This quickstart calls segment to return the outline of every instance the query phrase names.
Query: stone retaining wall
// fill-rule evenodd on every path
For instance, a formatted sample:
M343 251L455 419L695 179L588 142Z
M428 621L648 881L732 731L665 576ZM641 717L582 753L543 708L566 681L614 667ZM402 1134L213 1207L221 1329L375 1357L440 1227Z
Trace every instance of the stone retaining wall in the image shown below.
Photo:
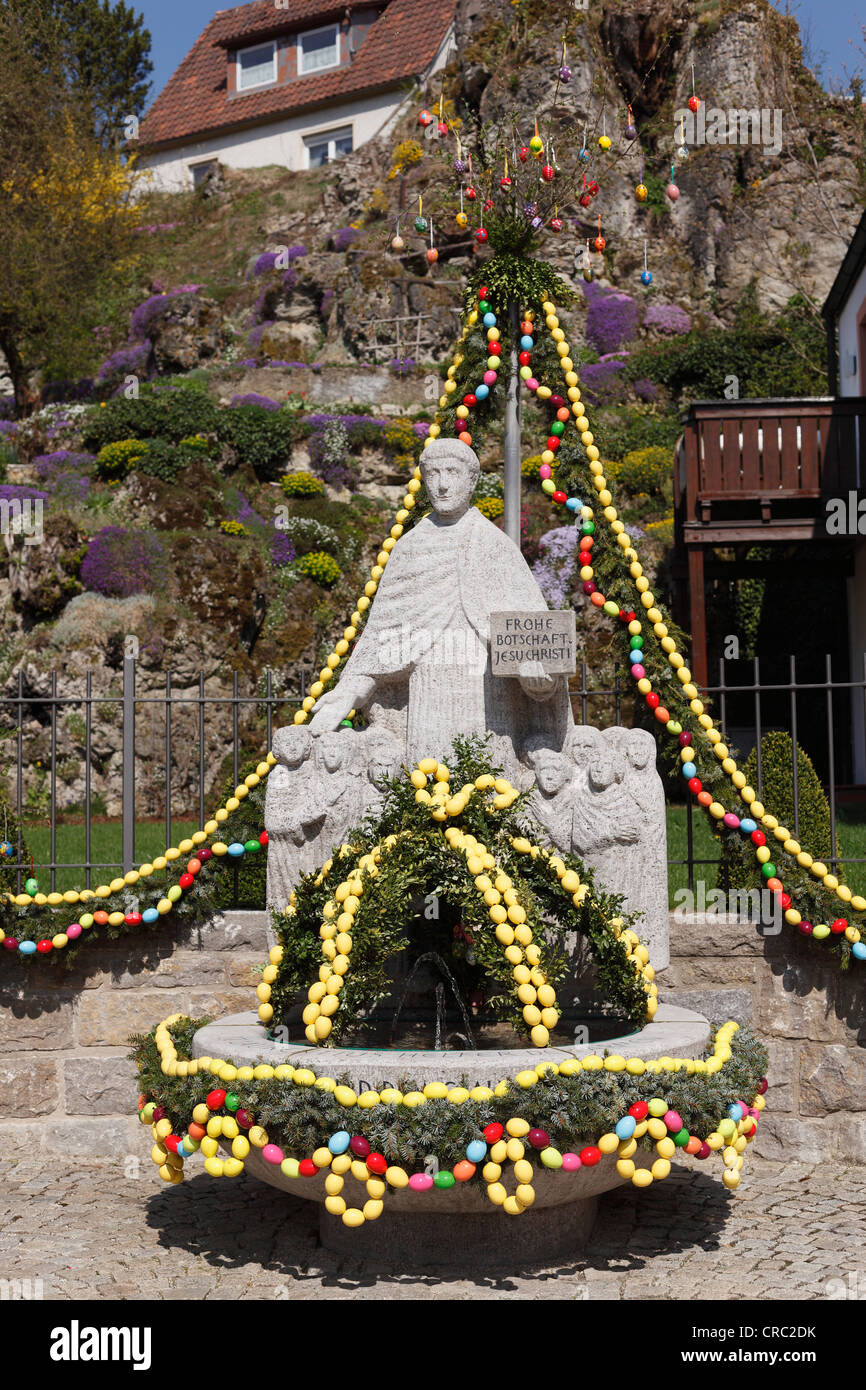
M134 1116L137 1089L134 1066L126 1060L128 1034L148 1029L172 1012L215 1017L254 1008L255 969L267 956L265 913L231 911L203 931L187 931L178 938L168 928L158 937L127 938L122 942L83 948L74 971L67 974L34 961L27 969L4 963L0 976L0 1139L6 1154L39 1149L52 1156L83 1157L95 1152L143 1156L141 1128ZM658 976L661 999L704 1013L714 1023L730 1018L753 1023L770 1050L768 1107L759 1127L758 1151L769 1158L866 1161L866 974L861 966L842 974L833 958L786 927L780 937L761 938L753 926L734 919L671 916L671 965Z

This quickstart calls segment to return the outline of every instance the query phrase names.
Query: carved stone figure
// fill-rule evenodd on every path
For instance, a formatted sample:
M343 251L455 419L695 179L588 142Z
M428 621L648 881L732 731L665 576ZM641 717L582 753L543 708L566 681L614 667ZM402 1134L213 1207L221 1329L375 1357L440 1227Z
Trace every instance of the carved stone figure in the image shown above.
M279 761L269 777L265 824L270 838L269 901L282 908L299 872L320 866L366 814L381 808L381 780L427 756L447 758L457 735L489 736L491 754L518 788L536 785L531 806L555 846L580 854L610 889L627 895L629 907L647 913L639 928L659 969L667 962L666 844L663 789L655 769L653 739L646 731L600 730L573 724L566 677L546 673L541 662L521 664L515 677L492 677L489 652L490 614L499 611L547 612L547 604L519 549L470 503L480 469L476 454L457 440L435 440L422 454L421 470L433 511L398 541L392 551L364 628L336 686L317 701L309 724L279 731L273 747ZM366 712L370 727L362 731L339 727L352 709Z

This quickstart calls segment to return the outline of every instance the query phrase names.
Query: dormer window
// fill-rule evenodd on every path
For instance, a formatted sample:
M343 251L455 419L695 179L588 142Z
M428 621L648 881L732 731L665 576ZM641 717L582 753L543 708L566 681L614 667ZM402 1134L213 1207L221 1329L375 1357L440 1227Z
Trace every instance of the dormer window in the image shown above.
M339 47L339 30L336 24L327 26L300 34L298 38L298 72L302 75L339 65L340 60Z
M268 42L240 50L237 54L237 91L244 91L275 83L277 79L277 65L276 42L272 40Z

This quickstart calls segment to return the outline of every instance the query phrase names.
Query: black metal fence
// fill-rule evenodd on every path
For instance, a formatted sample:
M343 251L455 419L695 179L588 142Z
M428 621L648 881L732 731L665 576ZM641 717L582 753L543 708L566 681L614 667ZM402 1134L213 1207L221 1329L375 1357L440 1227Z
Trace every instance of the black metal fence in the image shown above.
M50 809L45 817L50 829L50 855L39 867L49 870L51 891L55 891L57 870L78 869L90 888L92 871L117 867L117 863L94 862L91 853L92 818L91 803L93 716L97 705L119 706L122 744L122 866L124 874L135 866L136 790L136 714L142 705L164 711L165 825L166 846L172 844L172 824L181 817L172 804L174 760L172 716L179 705L193 706L196 716L198 765L197 815L202 826L207 818L206 724L208 707L231 714L230 743L234 782L239 780L242 760L256 756L243 749L238 735L242 710L254 708L261 719L264 738L261 758L271 746L275 718L281 710L287 723L290 709L306 697L312 671L298 667L291 688L276 688L273 671L266 669L256 691L241 694L236 673L231 696L206 695L204 674L200 674L197 694L174 690L173 673L167 672L163 694L137 694L135 658L124 659L121 695L93 695L91 672L86 674L84 694L57 694L57 673L52 674L48 692L26 689L24 671L17 672L17 694L0 696L0 750L5 747L3 761L16 769L16 812L20 822L24 809L24 711L39 711L48 725L50 744ZM800 681L793 656L786 682L763 682L757 657L748 681L728 681L728 663L722 660L719 686L709 687L722 724L742 758L756 748L756 790L762 798L761 737L770 729L786 728L792 739L792 774L795 808L798 804L798 748L805 748L822 776L830 804L831 864L839 863L837 836L838 766L854 767L852 748L855 726L866 728L866 652L860 678L835 680L830 655L825 656L825 679ZM69 706L84 710L84 859L71 862L57 862L58 713ZM571 682L572 703L579 722L622 723L634 702L634 685L623 676L607 687L593 685L584 661ZM689 888L694 888L694 867L717 860L695 856L695 804L686 798L686 858L669 857L669 865L687 865ZM19 892L28 867L21 862L22 836L19 827L16 868ZM795 809L793 834L800 836L799 812ZM845 855L845 863L866 863L866 859ZM804 708L809 708L804 733Z

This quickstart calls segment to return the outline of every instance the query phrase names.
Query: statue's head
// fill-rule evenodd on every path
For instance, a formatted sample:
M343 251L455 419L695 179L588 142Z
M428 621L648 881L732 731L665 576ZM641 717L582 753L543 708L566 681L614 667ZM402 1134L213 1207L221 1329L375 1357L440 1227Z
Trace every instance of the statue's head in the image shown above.
M564 755L548 745L534 740L529 740L524 747L524 754L535 775L539 790L546 796L553 796L565 786L571 776L572 770L568 760Z
M326 732L317 736L316 750L321 764L329 772L335 772L344 767L349 749L348 739L353 737L353 732L350 730Z
M458 440L438 438L423 449L420 464L421 472L430 501L436 515L446 520L456 520L469 509L480 471L479 459L473 450Z
M580 768L587 768L598 746L598 732L594 727L582 725L575 725L570 731L567 738L567 752L574 763Z
M280 761L290 768L297 768L308 758L312 750L312 743L313 737L308 728L301 726L290 726L279 731L275 739L275 743Z
M648 730L636 729L631 731L626 750L629 762L637 770L643 770L651 764L655 766L656 744L652 734Z
M371 781L375 782L382 779L394 776L399 769L402 757L402 752L400 744L396 737L386 730L371 729L365 736L365 746L368 776Z

